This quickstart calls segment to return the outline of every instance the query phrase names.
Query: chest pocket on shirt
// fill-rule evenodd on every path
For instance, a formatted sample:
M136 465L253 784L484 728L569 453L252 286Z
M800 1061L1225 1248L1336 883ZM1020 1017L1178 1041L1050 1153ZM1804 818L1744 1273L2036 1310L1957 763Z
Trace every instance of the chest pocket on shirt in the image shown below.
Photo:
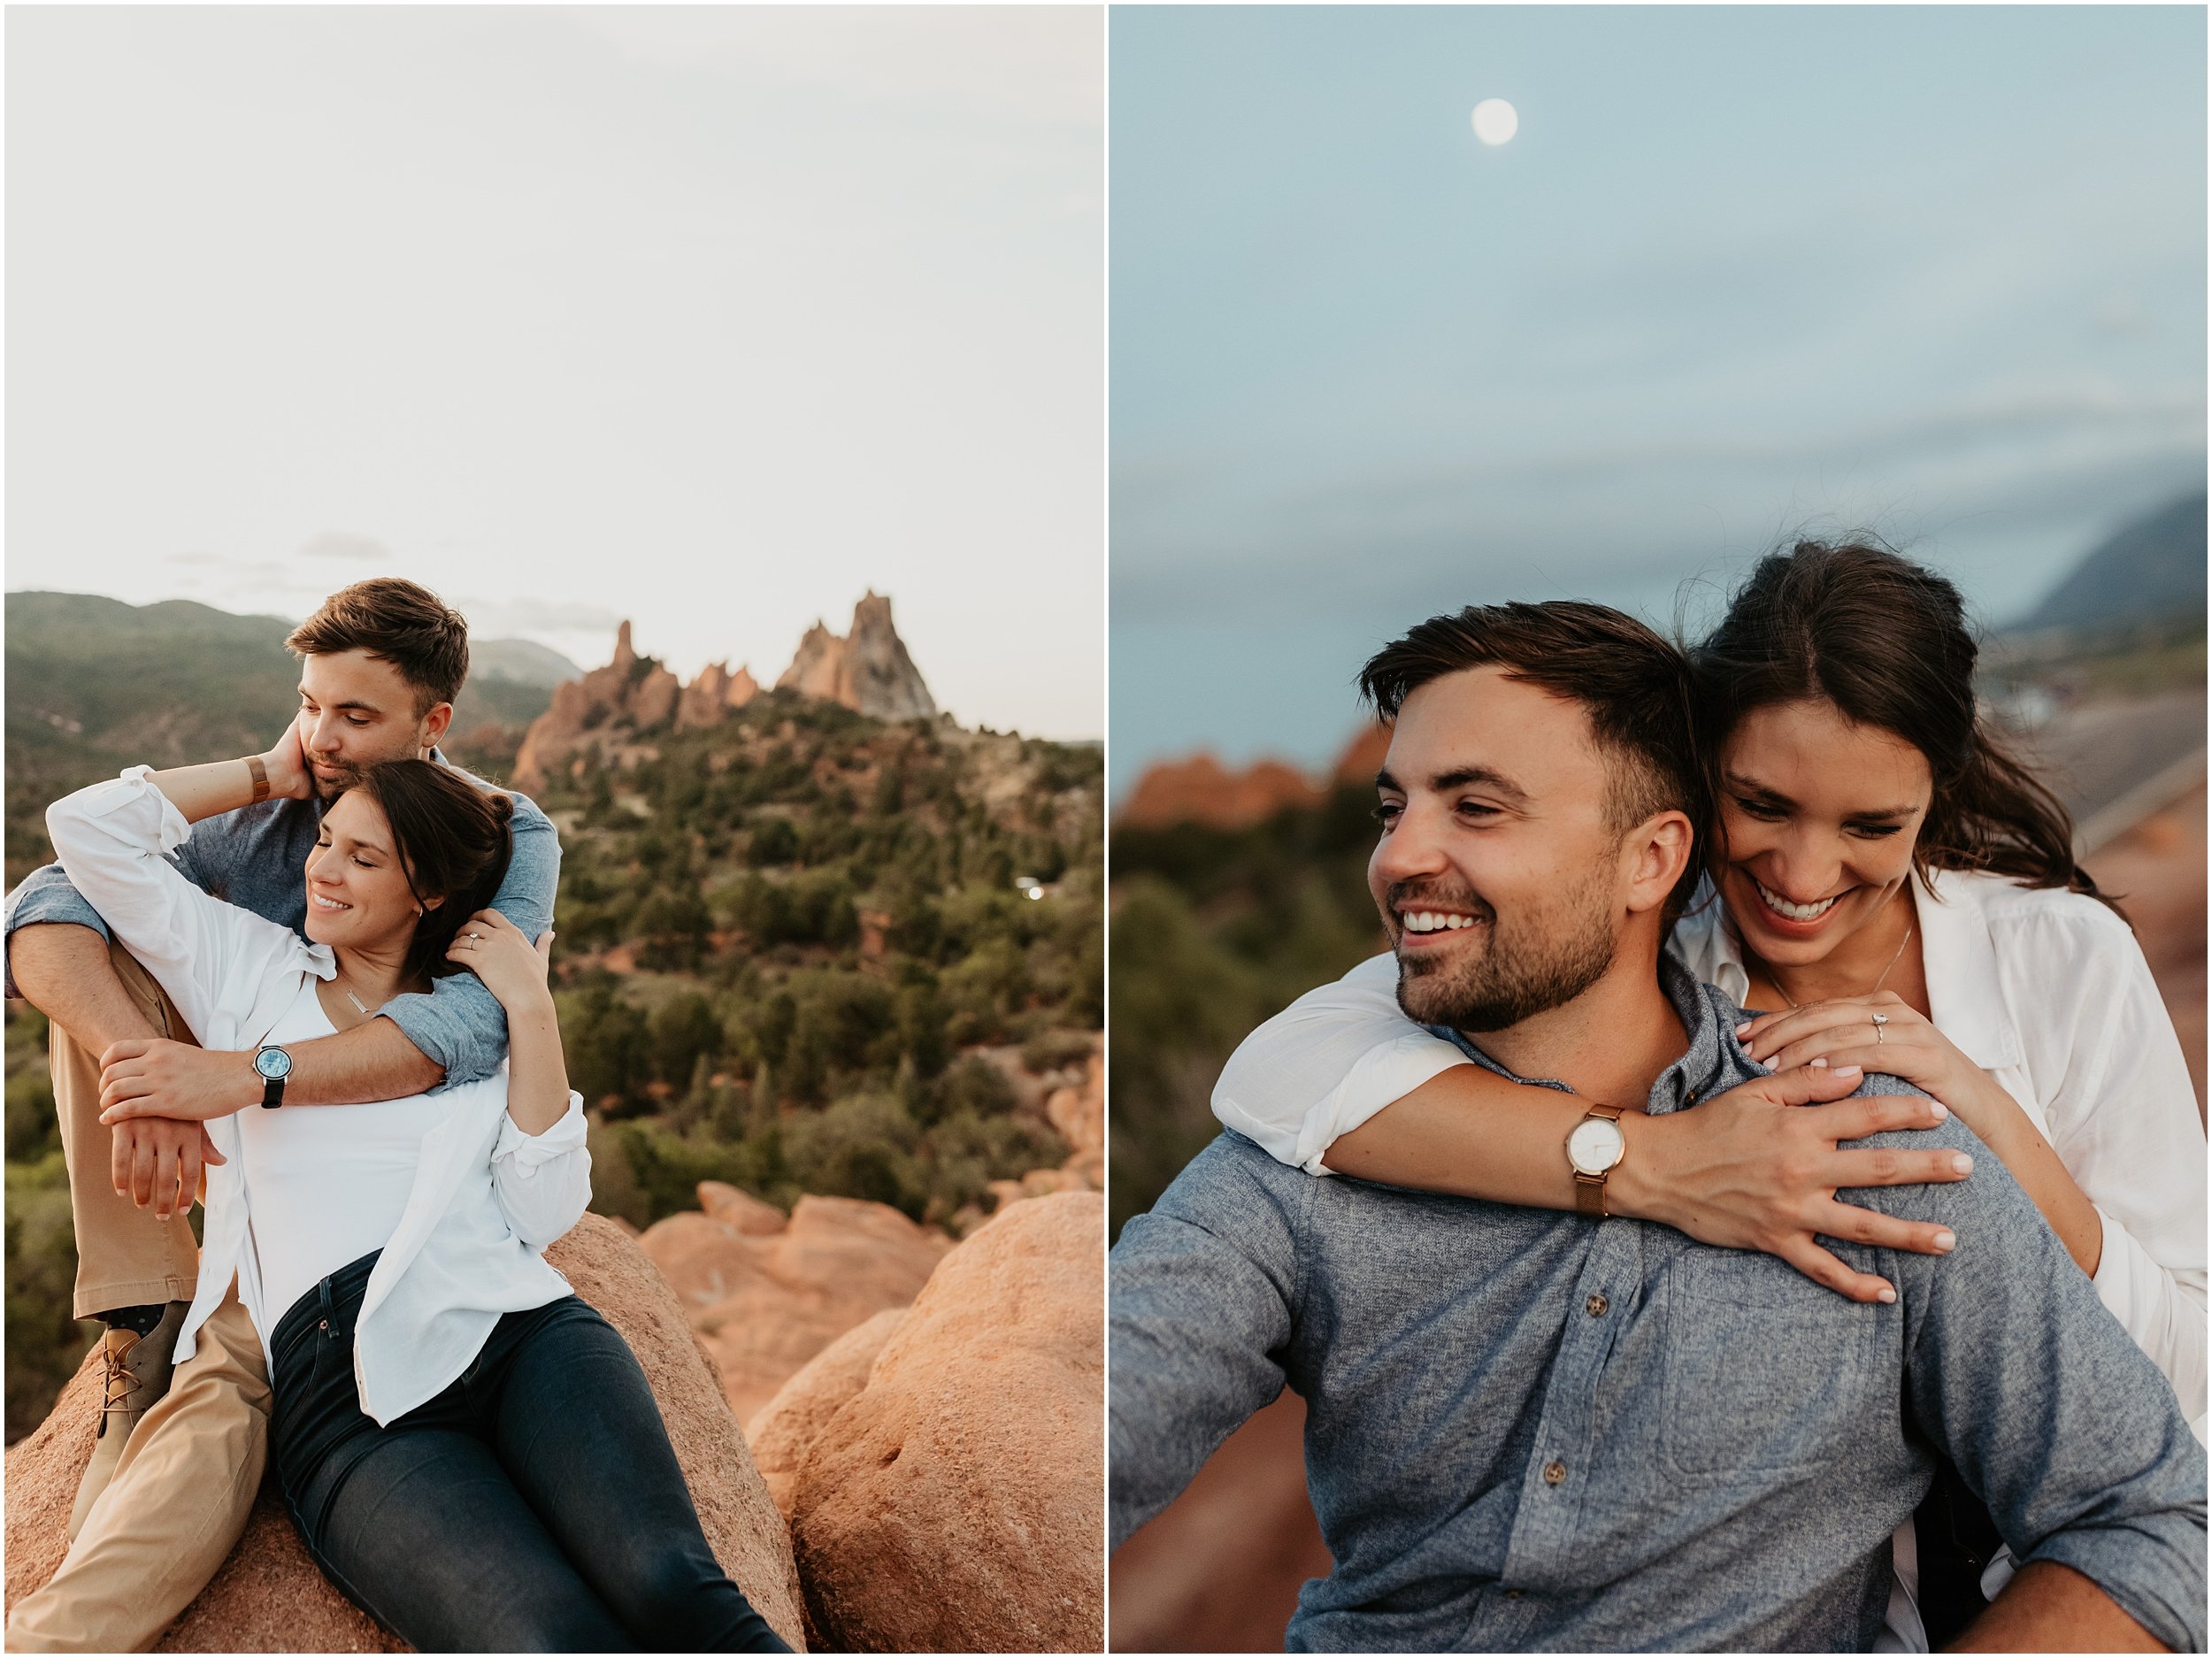
M1848 1436L1867 1425L1858 1402L1873 1395L1878 1314L1891 1310L1854 1304L1816 1285L1775 1257L1755 1253L1695 1248L1677 1258L1663 1278L1665 1333L1661 1380L1664 1429L1663 1455L1678 1474L1698 1478L1786 1474L1816 1468L1849 1451ZM1893 1376L1885 1393L1893 1416L1897 1387Z

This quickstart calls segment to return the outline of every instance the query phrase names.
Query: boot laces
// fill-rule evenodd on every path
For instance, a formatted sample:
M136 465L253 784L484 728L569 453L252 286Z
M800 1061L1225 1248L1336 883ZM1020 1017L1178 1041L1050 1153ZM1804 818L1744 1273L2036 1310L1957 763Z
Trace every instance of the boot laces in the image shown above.
M102 1430L104 1433L105 1417L111 1413L129 1414L131 1397L140 1387L139 1378L127 1367L128 1355L137 1344L134 1340L127 1346L104 1347L104 1378Z

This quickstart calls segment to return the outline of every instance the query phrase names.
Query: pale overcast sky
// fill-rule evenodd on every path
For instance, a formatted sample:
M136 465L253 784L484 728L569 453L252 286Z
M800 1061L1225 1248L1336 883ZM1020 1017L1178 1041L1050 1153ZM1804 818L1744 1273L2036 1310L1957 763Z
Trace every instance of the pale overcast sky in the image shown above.
M2206 12L2196 6L1117 7L1110 20L1113 785L1125 790L1148 761L1207 745L1228 758L1329 759L1356 723L1351 677L1374 648L1432 611L1502 598L1590 597L1666 619L1691 576L1724 589L1749 557L1796 527L1873 527L1956 578L1985 619L2000 625L2032 607L2098 538L2205 482ZM1477 142L1470 112L1493 96L1517 106L1518 134L1494 149Z
M1098 8L29 8L6 12L6 587L202 601L227 610L303 616L329 588L374 572L411 575L464 608L480 634L538 638L594 666L628 616L639 647L686 674L722 657L772 679L818 616L841 633L864 589L890 593L901 633L939 702L964 721L1068 738L1103 734L1103 22Z

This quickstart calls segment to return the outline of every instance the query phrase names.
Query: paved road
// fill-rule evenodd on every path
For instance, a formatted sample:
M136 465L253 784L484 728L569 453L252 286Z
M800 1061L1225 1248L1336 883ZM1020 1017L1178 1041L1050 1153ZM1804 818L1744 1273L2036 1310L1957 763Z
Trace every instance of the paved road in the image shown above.
M2208 702L2205 690L2200 687L2135 700L2090 704L2059 713L2023 742L2023 747L2070 810L2078 826L2161 774L2205 751ZM2164 802L2149 802L2147 810Z

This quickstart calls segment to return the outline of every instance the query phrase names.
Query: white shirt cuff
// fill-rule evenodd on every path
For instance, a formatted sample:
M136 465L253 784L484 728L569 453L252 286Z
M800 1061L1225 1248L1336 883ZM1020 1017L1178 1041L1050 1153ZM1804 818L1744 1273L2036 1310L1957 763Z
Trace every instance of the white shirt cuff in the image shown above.
M500 1134L493 1153L494 1159L512 1156L520 1171L532 1172L543 1164L569 1155L586 1144L588 1129L580 1094L572 1089L565 1114L541 1132L534 1135L522 1129L511 1114L503 1114Z
M83 808L86 817L100 817L138 804L148 795L157 804L159 850L165 853L182 844L190 835L190 825L180 810L150 779L154 768L142 764L127 768L120 773L116 785L107 786L87 796Z

